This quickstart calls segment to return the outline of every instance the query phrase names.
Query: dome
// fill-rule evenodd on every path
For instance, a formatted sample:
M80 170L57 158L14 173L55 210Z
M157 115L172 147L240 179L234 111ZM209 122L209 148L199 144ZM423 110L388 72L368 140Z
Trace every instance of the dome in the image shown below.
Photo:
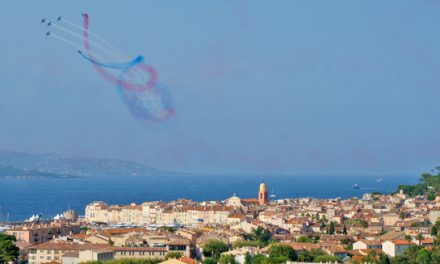
M264 182L260 184L260 192L266 192L266 186Z

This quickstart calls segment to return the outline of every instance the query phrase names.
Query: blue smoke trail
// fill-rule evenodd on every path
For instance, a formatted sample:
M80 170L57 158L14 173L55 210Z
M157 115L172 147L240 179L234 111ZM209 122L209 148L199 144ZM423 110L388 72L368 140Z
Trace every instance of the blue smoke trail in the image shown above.
M144 56L138 56L130 62L122 63L103 63L90 58L82 52L78 51L81 56L88 61L100 67L116 69L120 69L121 72L118 78L118 93L123 101L125 103L133 117L140 121L150 120L151 121L160 121L166 119L174 114L173 102L170 90L164 84L156 83L151 89L147 89L142 91L138 91L130 89L126 89L122 83L130 81L126 79L131 77L129 73L138 65L144 62Z
M105 63L99 62L86 56L82 51L78 50L78 53L85 59L94 64L99 66L108 68L119 69L123 70L127 68L127 69L133 67L138 64L142 63L145 60L143 56L140 55L136 57L136 58L129 62L123 63Z

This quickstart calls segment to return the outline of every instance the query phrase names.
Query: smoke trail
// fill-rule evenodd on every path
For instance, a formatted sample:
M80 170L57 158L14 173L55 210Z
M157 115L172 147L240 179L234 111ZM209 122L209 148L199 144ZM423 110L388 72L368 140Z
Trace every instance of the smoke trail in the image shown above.
M130 62L124 63L103 63L95 60L90 48L88 39L90 31L88 31L89 23L88 15L83 13L84 40L84 44L87 55L81 54L85 59L91 62L94 67L104 78L118 84L118 91L123 101L127 106L133 117L142 122L149 121L162 121L176 114L173 107L173 102L170 91L165 85L157 83L157 75L154 68L144 63L144 58L140 55ZM142 84L135 84L132 82L134 78L137 78L138 82L142 83L139 79L138 71L145 72L149 74L150 79ZM121 72L118 78L109 75L103 68L119 68Z
M79 51L78 51L81 56L90 62L99 66L108 68L121 69L128 68L140 63L141 63L144 61L144 57L142 56L137 56L136 58L129 62L121 63L105 63L94 60L90 58L83 54L83 52Z
M71 41L63 37L57 35L53 33L51 33L51 36L55 38L65 42L74 47L78 49L82 49L82 47L78 44Z
M103 78L122 86L127 89L133 89L131 90L141 91L152 88L156 84L157 78L157 73L155 69L151 66L141 63L143 64L137 64L137 68L138 67L150 75L150 80L143 85L139 85L118 79L112 76L105 70L97 64L92 64L94 67ZM84 45L88 56L91 60L96 61L90 49L89 39L88 36L89 32L88 30L89 24L88 15L84 13L83 16L83 25L84 29L83 33L84 37Z
M106 52L116 59L120 59L121 56L117 55L114 51L105 46L100 44L95 41L93 41L92 45L95 46L102 51ZM83 38L83 36L81 34L77 33L74 32L61 26L54 24L52 24L52 26L60 30L77 38L82 40Z
M102 43L114 52L123 57L125 59L129 57L116 48L110 43L103 38L101 37L97 34L93 32L88 29L85 30L92 36ZM84 29L84 28L68 20L64 19L61 20L61 21L66 23L77 29L81 30L82 32Z
M114 55L114 51L121 54L112 45L96 34L89 31L89 19L87 14L83 14L83 29L68 20L62 20L72 26L82 30L82 36L70 30L54 24L56 28L73 36L83 38L85 52L81 51L83 48L76 43L59 35L51 34L56 38L76 48L83 59L87 60L103 78L117 85L117 90L120 97L133 117L137 120L143 123L159 122L169 118L175 114L174 105L170 91L166 85L157 82L158 78L156 70L151 66L146 64L144 57L139 55L133 59L126 62L107 62L92 52L91 45L101 47L97 51L114 49L110 53ZM103 45L89 41L89 34L100 40Z

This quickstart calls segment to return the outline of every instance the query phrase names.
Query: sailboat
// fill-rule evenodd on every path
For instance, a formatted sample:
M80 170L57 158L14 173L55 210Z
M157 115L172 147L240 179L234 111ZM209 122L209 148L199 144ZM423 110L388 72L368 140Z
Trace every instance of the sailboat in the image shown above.
M272 193L268 196L271 198L275 198L277 196L274 194L273 187L272 189Z

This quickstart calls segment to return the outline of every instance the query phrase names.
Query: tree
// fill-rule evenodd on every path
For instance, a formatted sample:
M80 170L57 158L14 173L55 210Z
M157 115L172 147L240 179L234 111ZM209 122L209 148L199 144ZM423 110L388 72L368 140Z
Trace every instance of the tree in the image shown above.
M399 214L400 219L403 221L404 220L406 215L405 212L401 211Z
M219 259L220 264L233 264L237 263L235 261L235 257L233 255L227 254L225 255L221 255L220 260Z
M211 257L217 260L220 258L221 253L228 251L229 249L228 245L223 242L219 240L211 240L207 242L203 248L203 253L205 257Z
M262 242L265 246L269 242L271 238L271 234L269 230L263 228L263 227L260 226L255 229L253 229L250 238L252 240L258 241Z
M165 260L172 259L178 259L182 257L182 253L178 252L170 252L165 256Z
M385 254L382 253L379 258L377 262L377 264L389 264L391 263L389 257Z
M405 235L405 239L410 243L412 241L412 237L409 235Z
M264 255L260 254L257 254L252 257L251 263L254 264L268 264L269 262L269 258Z
M330 234L334 234L335 232L335 226L334 222L330 222L329 233Z
M310 238L306 236L300 236L297 238L297 242L301 243L305 243L309 242L310 243L314 241Z
M251 264L252 262L252 257L248 251L247 253L246 251L245 256L244 264Z
M0 264L11 262L17 260L17 259L19 255L19 249L14 243L15 239L16 240L15 236L5 235L7 234L0 233Z
M282 244L272 244L268 250L269 256L272 259L283 259L284 261L288 260L292 260L293 261L297 259L297 255L296 252L291 246Z
M325 255L321 255L316 257L315 259L314 257L314 262L322 263L326 263L330 262L332 263L337 262L341 262L340 259L334 256L333 256L326 254Z
M345 223L343 229L343 234L346 235L347 235L347 229Z
M160 227L156 230L170 233L174 233L176 231L174 227L166 226L162 226Z
M438 230L436 226L434 225L431 230L431 235L435 237L436 237L438 233Z
M211 257L208 257L203 260L203 264L217 264L217 260Z
M416 236L416 240L420 243L417 244L420 246L422 241L424 238L425 237L421 234L419 234Z

